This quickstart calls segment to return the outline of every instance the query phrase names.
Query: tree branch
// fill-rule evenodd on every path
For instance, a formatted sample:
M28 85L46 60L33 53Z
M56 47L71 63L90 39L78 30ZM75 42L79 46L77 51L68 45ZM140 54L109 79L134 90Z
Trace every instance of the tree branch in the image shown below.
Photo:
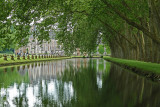
M156 6L155 7L155 3L154 0L151 0L151 4L153 7L153 11L155 12L157 21L160 25L160 16Z
M133 46L133 48L136 48L136 44L135 46L130 40L127 39L129 38L127 38L123 35L117 31L108 24L104 22L100 19L98 18L99 21L107 27L107 28L116 33L120 36L124 38L129 44Z
M136 23L130 19L125 16L125 15L115 8L109 3L105 0L101 0L106 6L112 10L120 17L124 20L130 25L131 25L139 30L141 30L144 34L150 38L155 42L160 45L160 38L158 37L154 34L150 32L149 31L149 30L142 26Z

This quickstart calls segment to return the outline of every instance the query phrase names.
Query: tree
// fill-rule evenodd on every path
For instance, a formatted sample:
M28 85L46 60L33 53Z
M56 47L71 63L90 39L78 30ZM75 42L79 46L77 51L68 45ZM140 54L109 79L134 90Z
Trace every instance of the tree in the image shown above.
M99 53L103 55L104 51L104 46L103 45L99 45Z
M104 43L110 46L112 56L121 58L142 60L145 61L160 62L160 53L159 49L160 41L160 29L159 25L160 21L160 14L158 13L159 7L160 2L151 0L136 0L132 1L128 0L74 0L37 0L22 0L7 0L9 1L3 0L0 3L1 5L0 10L4 10L6 11L1 13L0 25L6 24L6 26L1 26L0 28L1 34L3 38L7 37L8 31L6 30L2 30L12 25L16 29L14 33L17 35L14 38L15 42L19 44L27 44L22 41L26 40L29 35L31 21L36 26L37 32L34 32L34 37L37 37L39 41L49 40L49 34L48 32L52 30L56 32L57 38L63 46L64 50L68 53L73 53L76 48L81 48L81 51L84 51L90 53L94 51L98 45L101 38L103 38ZM3 43L5 46L6 42Z

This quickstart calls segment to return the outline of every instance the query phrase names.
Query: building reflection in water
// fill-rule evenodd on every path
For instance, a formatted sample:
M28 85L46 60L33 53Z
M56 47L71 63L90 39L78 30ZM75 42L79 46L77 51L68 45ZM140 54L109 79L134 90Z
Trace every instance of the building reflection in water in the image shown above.
M0 107L7 106L15 107L16 106L27 106L31 107L35 106L39 106L64 107L62 106L69 107L90 107L150 107L160 107L160 84L156 82L152 82L143 77L136 74L130 71L124 69L116 65L107 62L101 59L80 59L70 59L53 61L36 63L14 67L0 68Z
M14 75L9 73L15 73L15 77L12 77L15 79L7 80L11 83L5 88L6 87L1 87L0 94L0 106L5 106L10 105L11 107L18 106L23 106L23 105L31 107L36 106L40 106L44 104L45 106L45 103L48 104L59 106L63 106L64 103L69 102L74 99L75 101L76 97L76 91L74 90L72 81L64 81L61 79L57 79L60 77L64 75L65 70L69 70L72 69L76 70L74 72L78 71L79 68L88 66L90 60L88 59L70 59L66 60L61 60L45 62L40 62L14 67L8 68L4 68L4 72L8 73L8 75L12 76ZM102 81L100 78L99 73L97 76L97 84L101 89L102 87ZM11 72L6 70L8 70L11 69ZM27 82L26 80L25 82L26 78L27 76ZM94 63L92 60L92 64Z

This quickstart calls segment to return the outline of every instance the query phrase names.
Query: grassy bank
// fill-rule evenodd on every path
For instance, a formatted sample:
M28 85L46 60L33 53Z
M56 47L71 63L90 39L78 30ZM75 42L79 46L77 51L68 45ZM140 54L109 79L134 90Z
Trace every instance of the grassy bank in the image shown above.
M160 64L155 63L145 62L133 60L128 60L116 58L108 57L104 57L105 60L115 63L126 68L130 69L134 71L140 71L145 72L150 74L151 73L160 74Z
M72 58L88 58L87 56L84 57L84 56L71 56ZM101 56L92 56L92 58L101 58ZM90 57L89 57L90 58Z
M68 59L71 57L58 57L56 58L45 58L41 59L43 58L38 59L40 58L34 59L25 59L25 60L21 58L20 60L14 59L16 60L11 60L10 58L6 61L2 59L4 58L0 58L0 67L5 66L16 65L28 63L35 62L48 61L53 60L64 59Z
M73 58L83 58L83 56L70 56Z

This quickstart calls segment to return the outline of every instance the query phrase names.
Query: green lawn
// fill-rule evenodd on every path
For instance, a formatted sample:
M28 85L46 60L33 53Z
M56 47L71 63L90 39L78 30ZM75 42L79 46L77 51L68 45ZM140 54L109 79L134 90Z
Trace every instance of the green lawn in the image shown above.
M73 58L83 58L83 56L70 56Z
M151 72L160 74L160 64L155 63L145 62L134 60L128 60L116 58L114 58L106 56L102 58L104 58L104 59L109 61L117 63L121 65L125 65L131 67L131 68L135 68L139 70L145 71L151 73Z
M13 65L27 63L31 62L44 61L54 60L61 59L67 59L71 57L63 57L49 58L45 58L41 59L43 58L38 59L40 58L34 59L24 59L26 60L22 59L22 56L20 60L16 60L18 59L16 57L15 60L11 60L10 56L9 58L8 56L7 61L6 61L2 58L0 58L0 66L5 66L10 65L14 64ZM31 58L31 57L30 56L30 58Z
M83 56L70 56L73 58L83 58ZM92 58L100 58L102 56L92 56ZM85 57L87 57L86 55Z

